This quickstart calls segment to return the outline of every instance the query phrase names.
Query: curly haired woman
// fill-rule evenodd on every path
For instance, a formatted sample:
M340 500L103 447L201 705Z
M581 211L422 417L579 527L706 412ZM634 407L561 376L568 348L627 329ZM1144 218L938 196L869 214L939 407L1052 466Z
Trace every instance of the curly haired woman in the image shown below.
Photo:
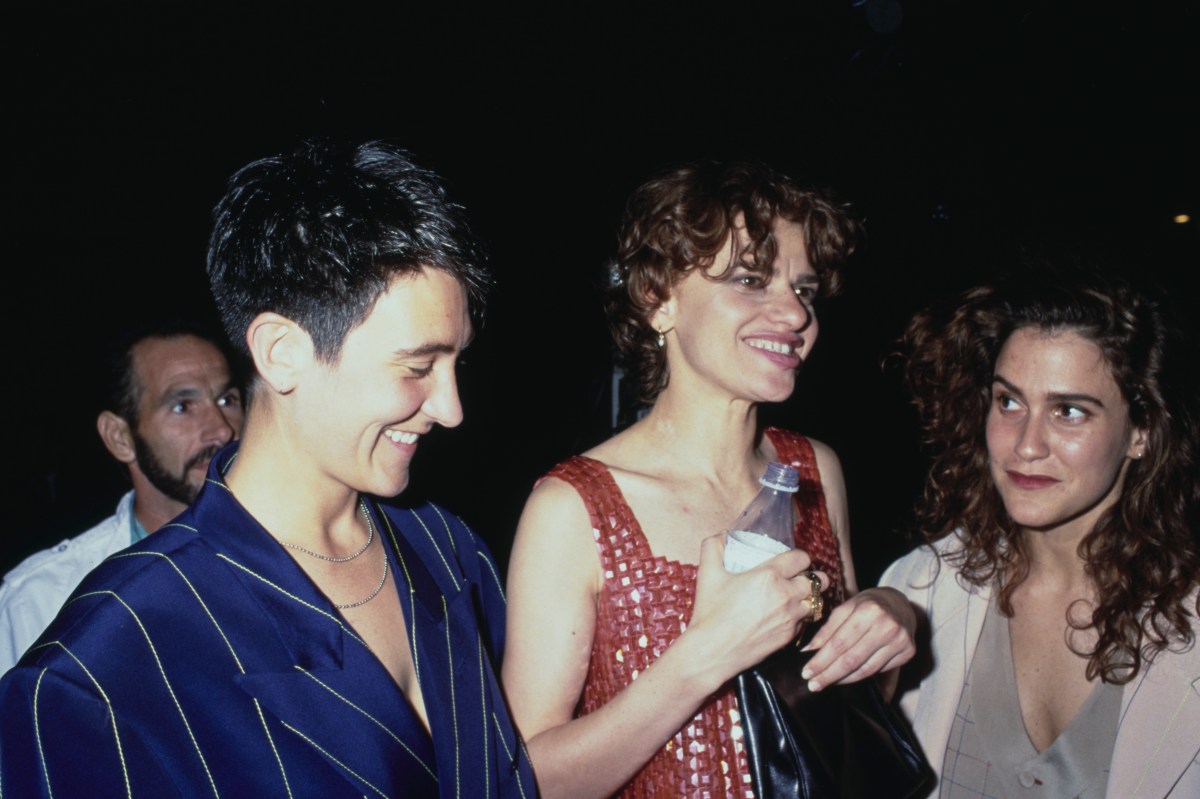
M940 778L941 797L1200 797L1200 647L1196 646L1200 552L1196 532L1198 497L1196 360L1159 301L1119 280L1077 273L1064 277L1037 277L969 291L950 315L921 314L908 326L906 376L935 459L917 514L928 543L891 566L881 583L901 589L928 616L932 665L924 657L924 674L904 674L902 704Z
M758 427L757 406L788 399L817 336L816 300L837 288L838 268L851 249L854 225L842 208L761 166L705 163L675 169L639 187L627 206L609 311L615 339L652 407L644 418L609 440L553 469L534 489L520 521L512 557L504 682L544 797L753 797L731 678L794 639L798 625L817 615L813 589L819 580L837 607L812 641L818 650L803 675L817 687L861 679L898 666L912 656L916 616L901 594L888 588L857 591L850 556L845 490L836 456L829 448L794 432ZM722 567L723 534L759 489L757 480L771 461L791 463L801 472L796 548L739 575Z

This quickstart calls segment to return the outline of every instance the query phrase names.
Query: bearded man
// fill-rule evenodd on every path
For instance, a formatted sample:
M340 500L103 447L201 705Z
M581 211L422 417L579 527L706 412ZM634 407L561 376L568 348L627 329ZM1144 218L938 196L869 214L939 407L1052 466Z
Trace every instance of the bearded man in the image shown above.
M106 406L97 419L97 429L107 450L128 469L133 488L121 498L115 513L86 532L32 555L6 575L0 587L0 673L8 670L51 621L83 577L107 557L146 537L186 509L200 492L211 456L240 433L243 420L242 394L233 377L228 361L217 341L198 326L179 320L128 333L111 346Z

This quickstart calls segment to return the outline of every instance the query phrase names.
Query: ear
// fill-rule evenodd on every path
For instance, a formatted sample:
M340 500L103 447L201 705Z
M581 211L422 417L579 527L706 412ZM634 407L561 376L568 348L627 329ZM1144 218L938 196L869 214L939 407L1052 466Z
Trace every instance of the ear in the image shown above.
M97 430L106 448L115 459L122 463L131 464L135 462L136 456L131 429L127 421L113 412L107 410L100 413L97 419Z
M673 294L664 301L660 302L655 310L651 315L649 321L651 327L661 334L665 334L675 327L677 308L677 300Z
M313 360L314 352L311 338L305 330L292 320L273 312L263 312L255 317L247 328L246 341L257 373L276 393L287 394L294 390L300 372Z
M1141 459L1146 453L1148 445L1148 432L1146 428L1134 428L1131 434L1130 445L1127 451L1127 456L1135 460Z

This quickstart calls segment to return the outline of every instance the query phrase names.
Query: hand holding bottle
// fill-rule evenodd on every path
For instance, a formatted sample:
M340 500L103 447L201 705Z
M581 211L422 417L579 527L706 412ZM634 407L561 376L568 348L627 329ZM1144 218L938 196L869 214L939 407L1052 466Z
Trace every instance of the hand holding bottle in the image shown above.
M799 473L796 468L772 461L760 481L762 488L735 522L728 535L723 562L726 569L737 574L758 565L773 556L794 548L794 534L795 518L793 496L799 487Z
M702 544L697 579L696 601L687 635L705 640L700 661L709 665L714 673L713 688L794 640L802 624L809 619L812 612L808 602L812 586L806 575L813 564L807 553L797 549L788 550L743 573L729 573L722 564L725 551L724 536L719 534L706 539ZM819 578L827 582L828 576L818 572Z

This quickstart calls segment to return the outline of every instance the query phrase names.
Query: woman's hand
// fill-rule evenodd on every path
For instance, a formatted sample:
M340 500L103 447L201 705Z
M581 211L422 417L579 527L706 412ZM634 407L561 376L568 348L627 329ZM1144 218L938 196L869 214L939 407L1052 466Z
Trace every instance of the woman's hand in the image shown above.
M686 634L694 645L701 638L702 661L711 669L709 681L715 686L762 660L796 638L800 625L811 616L812 608L808 600L812 593L812 584L805 575L811 566L811 558L803 550L793 550L774 556L759 566L738 574L727 572L723 565L724 535L714 535L702 541L693 614ZM829 584L829 575L817 572L823 584Z
M561 481L551 478L535 488L518 528L509 571L508 638L502 671L510 707L526 743L542 797L611 797L682 727L723 683L794 639L800 623L810 616L811 583L802 575L811 565L806 552L788 551L747 572L732 575L723 569L724 536L714 536L702 541L695 606L687 630L653 663L605 705L576 719L575 714L587 675L595 633L597 597L602 586L590 520L577 491Z
M916 650L914 640L917 621L916 612L902 593L890 588L873 588L862 591L844 602L832 611L827 621L805 649L817 650L802 674L813 691L838 683L851 683L901 666L913 657Z

